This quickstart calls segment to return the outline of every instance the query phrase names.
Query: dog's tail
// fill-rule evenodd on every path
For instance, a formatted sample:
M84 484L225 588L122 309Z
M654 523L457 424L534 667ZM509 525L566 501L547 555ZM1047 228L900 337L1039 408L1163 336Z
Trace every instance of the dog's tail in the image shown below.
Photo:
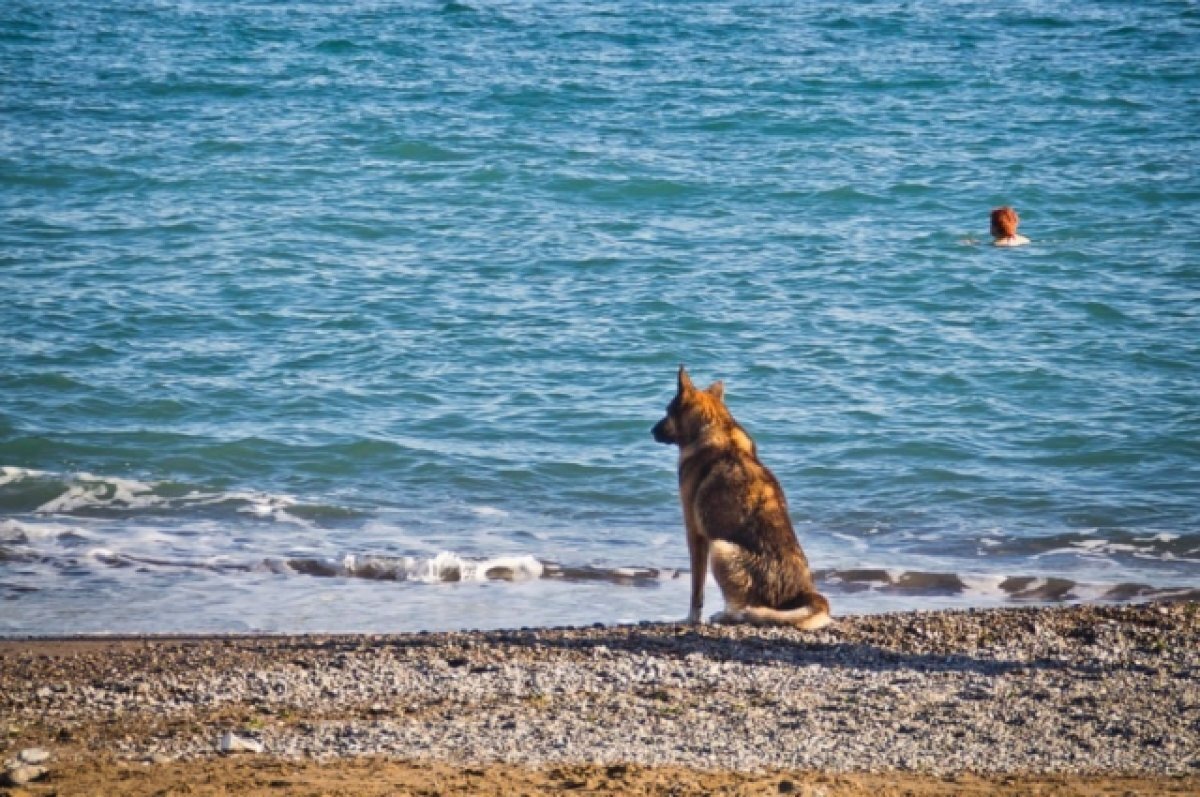
M747 621L762 625L790 625L802 630L816 630L824 627L833 622L828 601L824 596L812 591L802 596L803 602L797 607L785 609L775 609L768 607L746 607L742 613Z

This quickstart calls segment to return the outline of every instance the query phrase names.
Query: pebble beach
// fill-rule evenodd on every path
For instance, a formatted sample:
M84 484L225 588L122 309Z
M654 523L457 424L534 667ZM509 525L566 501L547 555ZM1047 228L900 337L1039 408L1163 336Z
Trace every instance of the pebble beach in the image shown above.
M849 617L822 631L658 624L417 634L16 639L0 640L0 724L6 784L11 793L534 793L572 788L587 793L799 793L820 794L911 793L1186 794L1200 792L1200 604L1179 602L903 613Z

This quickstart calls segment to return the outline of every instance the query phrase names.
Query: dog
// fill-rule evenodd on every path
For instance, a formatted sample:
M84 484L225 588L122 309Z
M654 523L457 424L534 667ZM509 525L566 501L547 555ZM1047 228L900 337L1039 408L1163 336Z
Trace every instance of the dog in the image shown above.
M695 387L683 366L679 366L677 391L664 416L651 430L655 441L679 446L678 479L691 566L691 600L687 623L700 623L706 577L709 564L724 597L726 608L709 619L713 622L788 625L807 630L819 629L832 622L828 600L816 591L808 563L790 521L785 495L775 476L759 461L754 441L734 419L725 405L723 383L718 381L703 391Z

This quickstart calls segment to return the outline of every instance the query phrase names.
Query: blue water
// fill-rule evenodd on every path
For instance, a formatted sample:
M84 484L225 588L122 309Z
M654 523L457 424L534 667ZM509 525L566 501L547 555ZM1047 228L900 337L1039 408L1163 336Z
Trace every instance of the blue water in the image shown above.
M0 633L443 629L673 619L687 612L687 565L671 450L650 439L684 361L698 381L725 380L728 403L786 489L796 527L835 613L1196 594L1200 570L1200 7L1191 2L967 3L613 2L9 2L0 18ZM986 215L1000 203L1017 206L1029 247L992 248Z

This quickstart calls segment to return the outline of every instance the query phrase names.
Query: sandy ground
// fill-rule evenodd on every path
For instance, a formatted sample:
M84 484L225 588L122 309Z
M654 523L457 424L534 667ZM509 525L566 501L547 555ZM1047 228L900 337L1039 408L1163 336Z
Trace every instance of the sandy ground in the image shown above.
M1126 797L1130 795L1200 795L1200 779L1194 777L1164 778L1053 776L1010 776L989 778L966 774L933 777L910 773L832 774L805 772L740 773L663 767L574 765L534 768L501 765L465 766L434 762L398 762L375 758L319 762L230 757L157 765L101 761L85 756L59 770L50 780L8 794L106 795L365 795L534 795L563 793L585 795L755 795L793 794L802 797L899 797L903 794L924 797L969 797L1033 795L1094 795L1098 797Z
M0 795L312 794L321 795L558 794L1027 795L1200 795L1200 604L1178 603L881 615L848 619L825 632L660 625L403 635L0 640ZM220 741L229 732L252 750L222 754Z

